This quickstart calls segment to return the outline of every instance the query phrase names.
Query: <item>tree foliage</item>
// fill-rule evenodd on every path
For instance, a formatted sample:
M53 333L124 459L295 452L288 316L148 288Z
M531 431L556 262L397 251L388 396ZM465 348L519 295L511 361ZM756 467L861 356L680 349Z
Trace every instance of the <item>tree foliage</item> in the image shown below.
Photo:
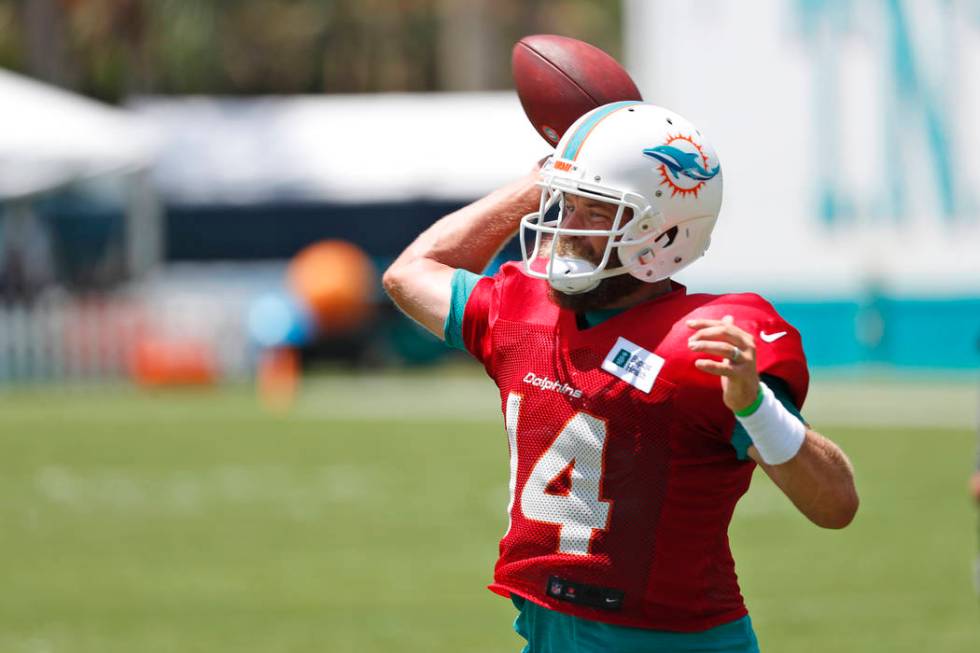
M0 65L112 101L136 93L173 94L262 94L448 90L508 87L510 47L522 35L541 32L560 33L588 40L618 56L621 13L620 0L0 0Z

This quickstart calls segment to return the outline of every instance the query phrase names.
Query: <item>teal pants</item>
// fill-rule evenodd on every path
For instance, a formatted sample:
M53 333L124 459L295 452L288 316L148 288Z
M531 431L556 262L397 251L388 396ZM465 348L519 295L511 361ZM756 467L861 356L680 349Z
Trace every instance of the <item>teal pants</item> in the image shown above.
M617 626L583 619L553 611L516 596L511 598L520 612L514 624L515 631L528 642L521 653L760 653L749 616L708 630L694 633L681 633Z

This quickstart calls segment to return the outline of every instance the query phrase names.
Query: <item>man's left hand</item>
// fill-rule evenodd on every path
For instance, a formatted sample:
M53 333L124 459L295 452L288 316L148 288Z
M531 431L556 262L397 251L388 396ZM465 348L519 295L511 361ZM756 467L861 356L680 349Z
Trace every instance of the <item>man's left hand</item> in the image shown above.
M687 326L696 330L689 339L689 348L693 351L715 356L723 360L704 358L695 361L695 366L700 370L721 377L724 404L733 411L743 410L748 407L756 400L759 389L759 378L756 367L756 350L753 336L735 325L732 316L725 316L721 320L707 319L692 319L687 322Z

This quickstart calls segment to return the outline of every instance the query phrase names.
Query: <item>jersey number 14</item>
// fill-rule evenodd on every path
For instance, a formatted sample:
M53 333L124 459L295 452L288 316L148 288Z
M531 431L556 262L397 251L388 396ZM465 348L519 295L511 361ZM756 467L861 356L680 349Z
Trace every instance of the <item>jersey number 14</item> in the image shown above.
M525 518L560 526L558 552L588 556L590 543L595 530L608 529L610 502L600 499L607 429L605 422L589 414L578 412L565 425L535 464L521 492L520 507ZM512 392L507 399L505 419L510 448L510 502L507 515L511 516L514 508L518 462L518 438L517 427L522 397ZM567 492L556 493L547 489L566 474L570 480Z

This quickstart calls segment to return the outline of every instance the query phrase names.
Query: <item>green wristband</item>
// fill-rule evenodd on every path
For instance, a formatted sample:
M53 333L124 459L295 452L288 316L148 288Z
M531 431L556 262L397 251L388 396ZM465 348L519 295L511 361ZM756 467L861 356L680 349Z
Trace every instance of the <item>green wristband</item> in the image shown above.
M741 417L747 417L756 412L762 403L764 398L761 382L760 382L757 395L754 401L747 407L741 410L733 411L736 416Z

